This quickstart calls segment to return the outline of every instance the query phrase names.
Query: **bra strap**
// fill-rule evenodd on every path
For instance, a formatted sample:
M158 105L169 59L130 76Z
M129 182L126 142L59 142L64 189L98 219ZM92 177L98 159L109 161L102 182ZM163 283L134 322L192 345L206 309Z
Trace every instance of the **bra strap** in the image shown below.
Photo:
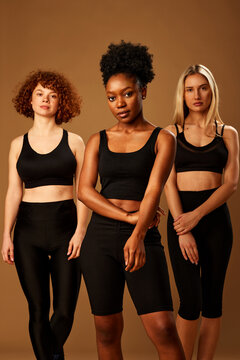
M101 130L100 133L100 140L99 147L99 151L100 153L101 149L105 148L107 143L106 132L105 130Z
M175 125L177 133L177 135L179 135L179 131L178 126L175 122L174 126Z
M221 136L223 136L225 124L222 125Z

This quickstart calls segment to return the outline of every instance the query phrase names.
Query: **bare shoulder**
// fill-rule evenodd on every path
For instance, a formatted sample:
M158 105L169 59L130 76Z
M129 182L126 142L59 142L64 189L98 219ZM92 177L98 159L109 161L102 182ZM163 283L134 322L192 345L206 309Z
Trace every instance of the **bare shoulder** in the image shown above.
M19 136L12 140L10 146L10 152L14 154L19 155L21 151L23 143L23 135Z
M70 132L68 132L69 141L74 144L78 145L82 144L80 145L84 145L84 142L81 136L77 134Z
M164 129L171 132L172 133L176 136L176 134L177 134L175 125L171 124L172 125L169 125L166 127Z
M99 146L100 142L100 133L99 132L92 134L89 138L87 143L87 147L90 147Z
M159 134L159 140L162 141L171 142L169 143L175 142L176 136L175 138L175 134L170 130L171 129L165 128L161 130Z
M229 125L225 125L224 127L223 138L225 139L232 138L230 139L236 138L238 137L238 133L236 129L233 127Z

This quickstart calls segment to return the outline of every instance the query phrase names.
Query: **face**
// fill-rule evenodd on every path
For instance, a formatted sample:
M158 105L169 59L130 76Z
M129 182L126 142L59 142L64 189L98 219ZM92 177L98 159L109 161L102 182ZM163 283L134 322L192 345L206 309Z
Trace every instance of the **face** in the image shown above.
M32 94L32 98L31 102L34 113L43 116L48 117L54 117L58 109L59 100L58 98L58 94L53 90L48 88L44 88L41 84L38 84L34 90Z
M189 109L189 111L199 112L203 112L208 111L209 108L211 103L212 95L211 89L207 80L206 77L200 74L193 74L195 75L190 75L186 78L185 82L184 91L184 99L186 104Z
M140 115L142 111L142 101L146 96L146 88L140 88L138 81L136 81L135 77L130 77L125 74L121 73L122 74L113 75L108 81L106 87L106 92L108 100L108 104L111 111L114 116L119 121L125 123L130 123L136 119Z

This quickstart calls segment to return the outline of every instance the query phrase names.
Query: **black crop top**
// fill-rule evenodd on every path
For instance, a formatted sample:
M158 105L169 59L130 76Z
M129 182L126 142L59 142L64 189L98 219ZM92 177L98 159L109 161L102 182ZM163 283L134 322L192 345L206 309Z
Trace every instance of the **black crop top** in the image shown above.
M149 179L150 174L156 157L155 150L155 146L156 140L161 129L157 126L153 131L147 142L143 147L136 151L128 153L119 153L110 151L108 147L106 132L105 130L100 131L99 160L99 169L100 181L102 186L101 193L105 198L142 201Z
M184 125L183 127L183 131L179 132L177 124L175 124L177 132L177 149L175 161L175 166L176 172L199 171L208 171L218 173L222 173L227 161L228 155L228 151L225 145L223 138L224 125L223 124L221 134L218 133L217 127L217 123L215 121L216 127L216 134L213 140L207 145L198 147L193 145L187 141L184 135Z
M73 185L73 179L76 169L76 160L68 144L68 135L67 131L63 129L63 135L60 142L56 148L47 154L40 154L34 151L31 147L28 140L28 134L24 134L23 145L16 166L20 177L25 184L25 188L32 188L49 185Z

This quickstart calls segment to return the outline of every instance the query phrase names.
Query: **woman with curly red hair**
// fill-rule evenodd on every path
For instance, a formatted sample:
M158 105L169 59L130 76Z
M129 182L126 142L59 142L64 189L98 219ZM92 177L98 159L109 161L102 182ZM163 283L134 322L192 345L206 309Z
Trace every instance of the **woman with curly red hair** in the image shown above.
M23 290L28 302L30 316L29 327L30 335L35 355L38 360L64 360L63 346L71 330L80 285L81 275L78 258L83 237L85 233L87 217L87 209L78 199L76 207L73 200L75 190L73 186L73 176L77 189L84 151L84 143L78 135L67 132L58 125L67 122L73 117L79 115L81 102L80 97L66 78L62 75L55 72L38 71L30 74L20 88L17 95L13 100L17 112L33 119L33 124L28 133L13 140L11 145L9 157L9 184L6 197L4 230L2 252L3 260L9 264L15 264ZM49 288L49 279L50 275L53 289L53 314L49 320L50 297ZM13 242L11 238L11 233L16 220Z

